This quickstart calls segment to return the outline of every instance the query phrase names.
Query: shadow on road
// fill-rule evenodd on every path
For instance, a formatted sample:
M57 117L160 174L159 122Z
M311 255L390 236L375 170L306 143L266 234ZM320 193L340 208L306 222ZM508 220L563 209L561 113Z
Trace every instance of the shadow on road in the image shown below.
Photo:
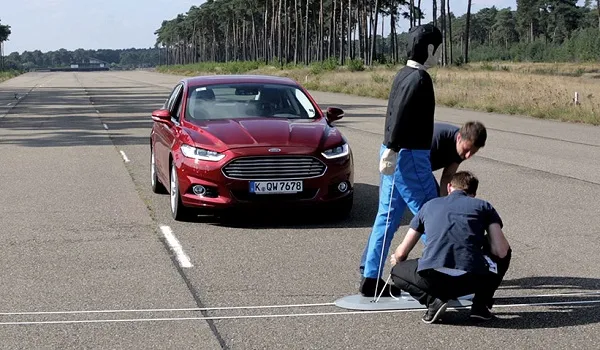
M468 319L468 310L461 310L457 312L448 312L444 317L443 323L448 325L463 326L475 326L488 328L509 329L543 329L568 327L591 324L600 322L600 283L600 279L593 278L573 277L536 276L503 281L500 290L514 290L516 295L518 290L539 291L536 295L544 295L540 296L523 294L523 296L497 297L493 311L496 318L487 322L472 321ZM558 292L548 291L556 288ZM580 295L587 292L591 295ZM570 291L564 292L565 288ZM562 294L555 296L551 294Z
M522 289L537 290L560 289L585 290L600 291L600 279L579 277L567 277L545 276L535 276L502 281L501 290L517 290Z
M168 95L167 91L161 93L151 88L130 86L132 87L102 88L103 87L89 89L91 100L81 87L68 87L46 88L35 90L15 107L10 114L0 120L0 128L5 131L0 139L0 144L10 144L28 147L62 147L86 145L133 145L148 144L150 129L152 125L151 112L162 104ZM108 136L102 124L108 125L110 132ZM140 137L139 129L149 131Z

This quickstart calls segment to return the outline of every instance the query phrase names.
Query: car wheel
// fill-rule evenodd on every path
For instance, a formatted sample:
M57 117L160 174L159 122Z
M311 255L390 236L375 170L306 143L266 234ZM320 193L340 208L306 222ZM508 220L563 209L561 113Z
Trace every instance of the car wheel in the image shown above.
M179 189L179 183L176 170L174 162L171 166L170 185L170 207L172 216L175 220L180 221L185 221L190 218L191 210L183 205L180 194Z
M169 192L167 190L165 187L159 180L157 175L156 168L154 149L152 147L151 152L151 167L150 165L151 173L151 186L153 193L161 194L165 194Z

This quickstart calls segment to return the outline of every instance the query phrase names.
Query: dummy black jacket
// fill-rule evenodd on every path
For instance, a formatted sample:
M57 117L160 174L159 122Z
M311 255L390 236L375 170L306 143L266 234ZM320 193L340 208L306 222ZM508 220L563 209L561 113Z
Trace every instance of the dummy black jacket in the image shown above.
M426 70L404 66L397 74L393 82L390 93L386 116L384 138L383 145L397 152L402 148L424 150L430 150L433 135L435 103L434 89L432 79Z

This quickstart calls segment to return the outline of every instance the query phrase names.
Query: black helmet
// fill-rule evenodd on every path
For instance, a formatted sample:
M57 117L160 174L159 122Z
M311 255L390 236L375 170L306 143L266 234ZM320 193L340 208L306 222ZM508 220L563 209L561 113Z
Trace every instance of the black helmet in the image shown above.
M434 53L442 42L442 35L440 30L432 24L426 24L410 28L408 35L407 52L409 60L413 60L421 64L424 64L428 58L429 54L428 49L429 45L434 45Z

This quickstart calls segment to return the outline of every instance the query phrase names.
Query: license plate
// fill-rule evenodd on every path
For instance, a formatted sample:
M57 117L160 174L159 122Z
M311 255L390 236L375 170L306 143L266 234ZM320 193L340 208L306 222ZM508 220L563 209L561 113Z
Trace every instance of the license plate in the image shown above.
M303 191L303 181L250 181L250 192L257 194L274 194L295 193Z

